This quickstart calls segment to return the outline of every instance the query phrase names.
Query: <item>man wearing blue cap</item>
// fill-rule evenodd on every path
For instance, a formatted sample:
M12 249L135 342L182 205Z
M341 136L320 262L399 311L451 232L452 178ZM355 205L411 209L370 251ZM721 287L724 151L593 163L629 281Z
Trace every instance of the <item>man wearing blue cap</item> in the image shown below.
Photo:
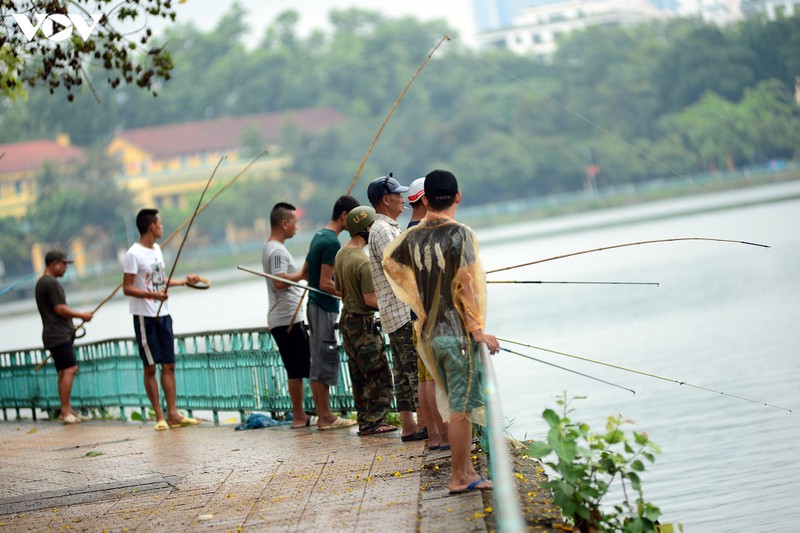
M368 198L377 213L370 234L369 251L373 283L377 293L382 329L389 335L392 357L396 405L401 417L402 429L401 440L405 442L427 438L427 433L419 430L414 416L417 406L418 372L417 355L413 340L413 333L411 322L410 307L395 296L387 280L381 263L384 249L402 233L397 220L404 208L404 200L401 194L407 192L409 188L400 184L391 174L377 178L369 184L367 192Z

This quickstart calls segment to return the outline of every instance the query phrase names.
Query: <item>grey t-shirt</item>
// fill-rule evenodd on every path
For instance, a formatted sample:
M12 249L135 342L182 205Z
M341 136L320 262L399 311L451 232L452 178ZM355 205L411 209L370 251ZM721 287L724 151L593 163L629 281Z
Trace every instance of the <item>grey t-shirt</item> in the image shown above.
M291 322L303 293L303 289L291 286L281 290L276 290L274 280L266 279L269 303L267 319L269 329L284 326L288 326ZM275 241L266 241L262 255L262 266L265 273L276 275L284 273L293 273L298 270L291 255L282 243ZM305 316L301 307L293 323L305 322Z

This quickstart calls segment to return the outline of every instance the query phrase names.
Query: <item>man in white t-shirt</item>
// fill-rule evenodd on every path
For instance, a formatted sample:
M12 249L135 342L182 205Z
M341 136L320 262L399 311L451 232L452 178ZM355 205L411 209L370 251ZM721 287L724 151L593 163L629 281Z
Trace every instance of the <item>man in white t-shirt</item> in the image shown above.
M176 404L175 361L173 330L167 302L167 280L162 252L156 241L163 236L163 228L157 209L143 209L137 214L136 223L141 238L129 248L123 259L123 293L130 298L129 309L133 316L134 328L140 356L144 364L144 383L147 394L155 413L157 422L154 429L159 431L199 424L197 419L180 416ZM164 391L167 407L166 418L161 407L156 369L156 365L161 365L161 386ZM196 283L200 278L195 275L189 275L183 280L169 280L169 287Z
M303 379L308 379L310 375L310 353L308 332L305 322L305 315L299 304L303 294L303 289L271 279L266 279L269 303L267 319L270 332L278 347L288 378L288 387L292 408L292 428L308 427L317 423L317 419L305 413L303 407L304 392ZM284 202L278 202L270 212L270 235L264 246L262 257L262 266L265 273L277 276L296 273L298 270L294 261L284 244L286 239L292 238L297 230L296 208L292 205Z

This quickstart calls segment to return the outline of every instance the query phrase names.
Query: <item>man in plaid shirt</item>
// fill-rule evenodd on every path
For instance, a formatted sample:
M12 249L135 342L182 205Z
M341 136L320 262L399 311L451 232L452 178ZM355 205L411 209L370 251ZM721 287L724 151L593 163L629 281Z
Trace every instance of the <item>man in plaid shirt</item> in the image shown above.
M369 236L369 251L373 281L377 294L382 329L389 335L393 367L395 397L398 411L401 416L402 428L401 441L424 440L427 436L427 432L418 428L414 415L417 408L418 373L417 354L413 341L413 332L409 306L398 299L394 294L387 280L381 264L385 247L402 233L397 220L404 208L404 200L401 193L408 191L408 187L401 185L391 174L377 178L369 184L367 194L369 200L376 212L376 217Z

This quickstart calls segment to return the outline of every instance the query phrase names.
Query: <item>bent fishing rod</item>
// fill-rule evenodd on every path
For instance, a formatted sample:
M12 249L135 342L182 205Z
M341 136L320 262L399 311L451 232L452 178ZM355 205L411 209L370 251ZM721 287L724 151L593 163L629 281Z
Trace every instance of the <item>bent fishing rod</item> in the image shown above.
M586 357L555 350L520 342L505 338L497 337L498 340L516 345L538 350L554 354L576 359L633 373L694 388L762 405L769 407L786 411L791 413L793 411L787 408L729 393L719 390L686 382L678 379L663 376L631 368Z
M385 126L402 100L405 94L422 70L430 60L433 55L444 42L452 40L446 33L442 38L429 53L416 70L407 83L390 109L374 137L355 174L345 195L350 195L353 190L362 170L381 134ZM305 297L306 293L304 292L297 305L286 332L291 332L292 329Z
M172 267L165 286L164 292L165 296L168 292L171 281L190 230L202 204L203 199L217 170L226 156L222 156L215 167L204 188L201 194L196 207L190 219L182 240L177 252L175 259L173 261ZM165 300L161 300L155 318L158 319Z
M318 293L333 298L341 300L341 297L323 291L310 286L288 280L279 276L274 275L249 269L243 266L237 265L237 269L247 272L251 274L269 279L302 289L303 290Z
M542 263L574 256L591 253L632 246L683 241L707 241L738 244L760 247L765 248L770 248L769 245L745 241L714 238L698 237L682 237L680 238L670 238L640 241L607 246L555 256L543 259L491 270L487 271L486 274L490 274L494 273Z

